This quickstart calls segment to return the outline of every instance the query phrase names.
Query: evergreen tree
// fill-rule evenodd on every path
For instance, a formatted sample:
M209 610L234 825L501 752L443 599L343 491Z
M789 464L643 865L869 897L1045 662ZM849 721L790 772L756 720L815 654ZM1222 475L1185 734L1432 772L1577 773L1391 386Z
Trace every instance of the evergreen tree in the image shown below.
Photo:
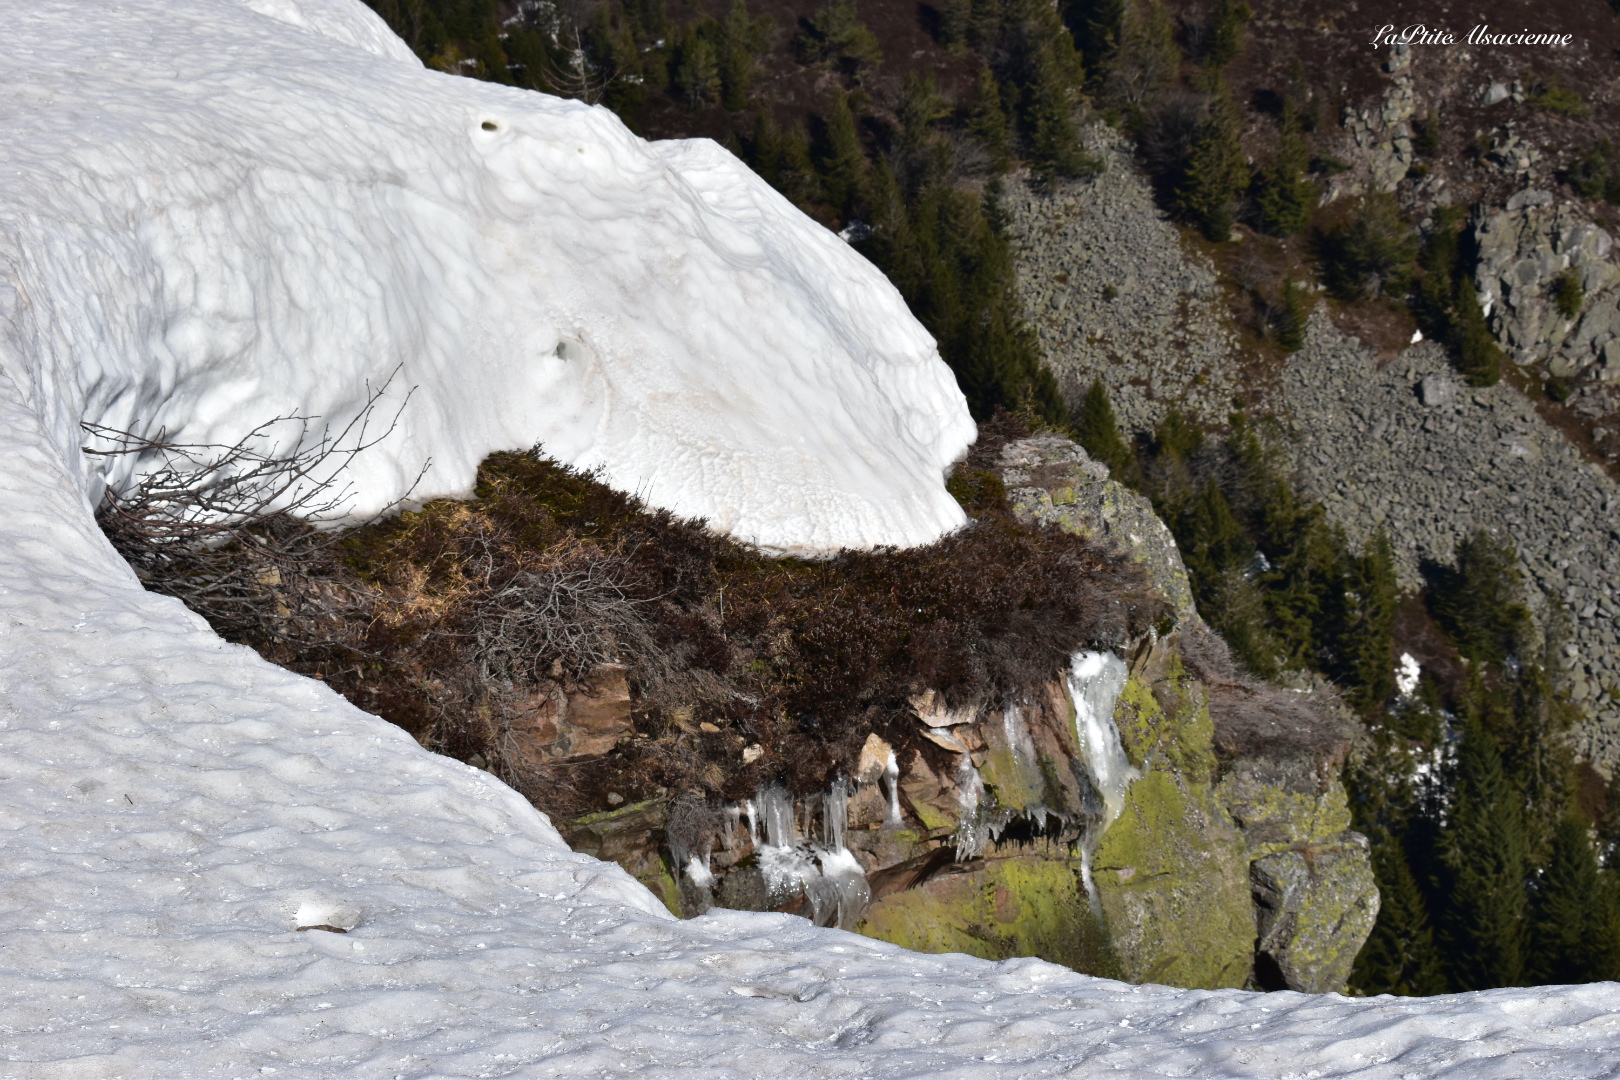
M1352 217L1323 237L1321 247L1323 277L1330 290L1343 299L1354 300L1380 296L1403 297L1407 291L1417 251L1410 229L1392 195L1378 194L1364 198Z
M1241 115L1224 76L1217 72L1210 76L1207 108L1190 146L1184 173L1177 187L1177 204L1180 211L1212 240L1222 242L1228 239L1240 197L1248 184L1248 169L1239 139L1241 131Z
M1012 137L1000 86L994 74L988 67L980 68L968 117L968 132L982 144L989 155L991 171L998 175L1006 172L1010 167L1012 159Z
M1485 663L1502 664L1508 656L1520 654L1530 641L1531 617L1523 602L1523 580L1517 568L1517 557L1511 543L1497 540L1491 533L1482 529L1461 541L1456 550L1455 569L1438 573L1431 590L1431 611L1463 657Z
M838 89L834 95L825 122L825 140L817 164L827 202L846 218L853 215L866 173L866 158L860 142L855 120L847 94Z
M1360 558L1354 560L1346 585L1344 619L1337 644L1338 666L1349 702L1365 714L1372 715L1395 696L1394 632L1399 600L1393 551L1387 533L1381 527L1368 541Z
M1380 898L1378 918L1354 965L1349 985L1365 995L1390 994L1405 996L1425 996L1446 993L1447 986L1422 893L1399 842L1383 834L1373 846L1372 862Z
M1520 795L1506 777L1494 737L1479 719L1468 717L1458 754L1457 775L1449 818L1440 840L1447 904L1441 920L1441 938L1453 988L1461 991L1520 985L1524 974L1524 944L1527 901L1524 887L1527 867Z
M1161 0L1129 0L1121 14L1118 43L1103 65L1100 81L1105 97L1125 109L1129 119L1139 119L1143 111L1175 82L1183 60L1175 39L1174 21Z
M854 0L829 0L806 20L806 30L798 39L799 53L809 62L834 62L847 73L859 78L880 66L882 59L880 46L875 34L859 19Z
M912 207L906 229L884 228L862 247L895 284L919 320L936 337L942 356L955 374L975 419L987 419L998 407L1023 414L1038 426L1066 427L1066 408L1054 376L1042 362L1034 335L1022 321L1011 250L999 223L995 204L999 187L992 181L982 202L970 193L940 184L921 193ZM894 183L881 168L875 170L868 190L876 194L874 204L893 200L880 194Z
M1095 378L1071 419L1077 440L1095 460L1107 466L1113 479L1131 486L1139 483L1135 455L1121 436L1106 388L1100 378Z
M1276 331L1278 344L1286 351L1292 353L1303 347L1311 309L1310 299L1304 287L1292 278L1286 278L1283 285L1281 306L1278 314Z
M1074 118L1085 73L1072 37L1062 23L1054 6L1045 0L1000 0L1002 11L997 39L991 53L1005 57L1000 81L1015 92L1015 113L1032 171L1045 181L1060 176L1088 175L1098 166L1082 149Z
M1528 972L1533 984L1585 983L1614 977L1611 908L1584 822L1566 816L1554 834L1550 860L1537 885Z
M750 167L777 190L796 203L805 203L812 200L819 185L811 158L808 140L800 129L783 132L764 108L756 109L752 139L745 146L745 159Z
M746 108L755 59L761 47L759 31L748 13L746 0L731 0L726 17L722 25L719 71L722 87L722 103L726 109L735 110Z
M1457 367L1471 385L1482 387L1495 385L1500 380L1504 355L1491 330L1477 298L1477 285L1471 274L1462 274L1457 278L1454 301L1454 337L1458 355Z
M722 87L719 57L711 38L713 34L709 23L705 21L691 25L684 34L675 68L675 84L683 99L693 108L698 108L719 99Z
M1093 70L1099 70L1113 55L1118 44L1120 31L1126 5L1124 0L1067 0L1061 5L1063 19L1070 30L1086 66Z
M1253 16L1252 9L1240 0L1215 0L1206 28L1205 62L1213 68L1222 68L1236 58L1244 45L1244 28Z
M1285 237L1296 235L1307 227L1316 204L1316 185L1305 175L1310 161L1309 146L1300 128L1297 107L1290 97L1284 104L1281 140L1277 156L1261 178L1257 202L1262 228L1271 235Z

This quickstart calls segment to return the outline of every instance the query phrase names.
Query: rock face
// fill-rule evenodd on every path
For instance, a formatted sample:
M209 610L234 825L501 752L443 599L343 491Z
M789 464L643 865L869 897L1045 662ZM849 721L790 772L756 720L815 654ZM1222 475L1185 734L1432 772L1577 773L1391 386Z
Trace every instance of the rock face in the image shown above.
M1340 990L1376 916L1378 899L1364 838L1349 831L1350 813L1334 760L1349 744L1337 731L1306 744L1275 739L1258 754L1253 740L1220 739L1216 724L1243 704L1214 700L1209 687L1188 671L1181 658L1182 642L1208 633L1193 606L1184 568L1172 537L1144 499L1106 478L1107 472L1067 439L1041 436L1009 444L1002 452L1003 478L1018 512L1074 531L1112 539L1148 569L1150 581L1176 612L1178 627L1167 639L1140 646L1115 715L1125 751L1142 776L1128 788L1125 811L1103 835L1092 860L1092 873L1115 951L1127 978L1187 985L1241 985L1314 991ZM1291 887L1278 893L1265 884L1296 862L1308 872L1287 877Z
M1411 121L1416 109L1410 47L1402 44L1393 50L1383 67L1392 77L1380 100L1367 108L1345 104L1339 120L1346 136L1341 145L1348 170L1329 179L1323 201L1330 202L1341 197L1366 193L1394 191L1414 161Z
M1095 974L1205 988L1250 986L1318 992L1340 990L1377 913L1378 900L1363 839L1350 831L1345 794L1335 777L1347 743L1326 710L1296 709L1288 715L1298 730L1261 735L1250 712L1266 710L1263 692L1212 684L1209 631L1198 617L1175 542L1144 500L1106 478L1106 471L1067 439L1039 435L1003 447L1000 475L1019 514L1117 543L1144 567L1175 619L1121 654L1082 654L1068 672L1025 700L952 709L930 692L911 700L917 731L898 748L873 732L845 781L809 798L767 788L742 806L718 808L662 799L557 824L575 848L619 862L679 914L694 915L714 907L789 911L922 951L963 952L992 959L1037 955Z
M1490 315L1494 331L1517 364L1544 363L1551 375L1568 378L1592 369L1604 381L1620 380L1620 270L1611 236L1591 220L1579 204L1555 200L1551 192L1527 188L1510 198L1505 208L1482 216L1474 230L1479 256L1476 272L1482 305ZM1555 283L1568 274L1581 285L1582 305L1572 317L1559 311L1554 294Z
M1042 435L1008 444L1001 453L1002 476L1015 511L1026 519L1052 523L1068 531L1098 537L1126 552L1148 572L1150 583L1169 604L1179 625L1200 626L1188 578L1172 534L1154 513L1147 499L1108 479L1108 468L1090 459L1082 448L1060 436Z

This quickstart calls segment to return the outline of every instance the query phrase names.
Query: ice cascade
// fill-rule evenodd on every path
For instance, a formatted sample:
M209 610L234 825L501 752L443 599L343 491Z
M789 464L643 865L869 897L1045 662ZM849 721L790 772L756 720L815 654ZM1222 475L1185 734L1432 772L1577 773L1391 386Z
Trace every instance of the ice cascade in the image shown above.
M861 864L845 845L849 791L847 781L839 776L822 796L823 839L819 843L799 835L794 801L784 787L773 783L760 790L750 804L749 820L760 869L768 898L774 903L790 903L802 892L811 904L811 920L817 924L852 928L871 901L871 892ZM763 824L764 837L758 835L757 824Z
M1091 876L1091 857L1105 830L1122 814L1127 786L1141 775L1125 754L1114 718L1115 707L1128 675L1125 663L1112 652L1083 651L1073 654L1066 680L1074 710L1075 731L1085 770L1101 805L1099 814L1088 823L1080 842L1081 879L1095 909L1098 900Z

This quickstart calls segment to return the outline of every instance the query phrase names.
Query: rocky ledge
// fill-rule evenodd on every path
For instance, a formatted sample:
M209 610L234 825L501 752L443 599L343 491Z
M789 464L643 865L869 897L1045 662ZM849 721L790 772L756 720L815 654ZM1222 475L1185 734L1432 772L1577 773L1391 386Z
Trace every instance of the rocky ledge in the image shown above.
M1001 475L1017 513L1113 541L1143 565L1174 619L1117 653L1084 653L1029 699L954 708L924 689L911 700L918 737L899 749L873 733L843 779L808 797L773 784L740 805L713 806L692 798L667 797L556 823L574 848L621 863L682 916L720 907L788 911L916 949L964 952L994 959L1036 954L1096 974L1191 987L1250 987L1318 992L1341 990L1379 907L1365 840L1353 832L1338 769L1350 741L1328 690L1299 694L1251 683L1236 675L1221 643L1198 619L1175 542L1144 499L1117 485L1071 441L1045 436L1009 443L1000 454ZM604 692L576 707L561 702L544 736L552 747L570 742L570 716L589 723L579 745L617 729L600 714L619 696Z

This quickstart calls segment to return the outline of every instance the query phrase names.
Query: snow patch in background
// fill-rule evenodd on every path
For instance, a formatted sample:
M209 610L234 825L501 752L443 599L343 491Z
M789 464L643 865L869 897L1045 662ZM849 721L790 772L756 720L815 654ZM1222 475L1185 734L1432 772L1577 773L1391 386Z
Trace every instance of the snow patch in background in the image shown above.
M701 391L678 356L666 381L643 384L602 359L635 336L583 297L570 324L523 308L479 259L509 240L513 266L551 258L595 288L605 272L563 258L627 211L603 190L679 191L643 148L596 114L382 60L228 0L131 0L90 10L76 0L0 0L10 47L0 78L7 137L0 145L0 646L0 1075L181 1079L271 1075L352 1080L398 1077L1012 1078L1067 1076L1577 1078L1620 1071L1620 996L1613 985L1507 990L1426 1000L1188 991L1094 980L1041 961L920 955L783 915L723 912L679 923L619 868L569 851L545 817L485 773L426 753L402 731L216 637L175 601L143 592L94 527L77 449L79 409L217 440L258 420L262 401L330 414L361 399L348 381L420 355L439 358L411 376L432 390L390 466L409 476L428 447L459 469L543 414L600 450L666 413L631 396ZM528 231L483 228L469 206L498 204L466 142L460 174L427 119L479 122L467 103L503 103L564 161L587 157L552 222L564 241L524 252ZM909 369L892 355L861 370L882 393L922 390L916 411L888 413L887 443L861 442L845 473L928 471L956 440L953 401L923 363ZM743 237L752 195L716 212L675 201L653 233L672 245L689 229ZM596 383L533 374L551 362L505 346L564 339L596 351ZM675 258L634 284L671 290L635 311L682 311L678 326L709 316ZM860 333L880 307L855 276L813 296ZM424 123L425 150L378 132L377 113L391 94ZM368 25L359 4L298 0L308 25ZM347 189L307 158L333 151L337 130L356 142ZM693 492L723 492L738 474L719 452L678 463L713 468ZM839 264L808 239L790 255L815 273ZM370 281L358 307L329 308L328 288ZM398 477L375 464L364 489L375 497ZM786 382L825 387L826 372L796 370ZM709 395L689 407L693 417L725 418ZM788 521L753 510L740 500L738 521ZM347 933L295 929L305 914ZM804 496L806 529L828 505ZM729 367L713 377L756 385ZM862 431L865 411L837 422Z

